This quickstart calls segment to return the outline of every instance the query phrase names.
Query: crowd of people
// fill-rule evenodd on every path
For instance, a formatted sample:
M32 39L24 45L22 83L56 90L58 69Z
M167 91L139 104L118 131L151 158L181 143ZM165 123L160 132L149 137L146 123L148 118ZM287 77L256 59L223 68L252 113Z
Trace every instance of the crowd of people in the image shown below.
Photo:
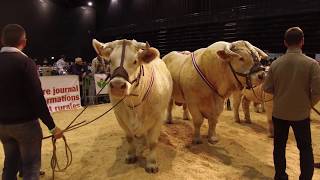
M42 65L37 65L39 73L40 76L51 75L78 75L81 77L83 77L90 74L106 74L108 71L108 62L100 57L100 56L94 58L90 64L85 61L80 57L76 57L74 61L72 62L71 62L67 60L65 55L61 55L59 59L54 63L52 64L46 63Z

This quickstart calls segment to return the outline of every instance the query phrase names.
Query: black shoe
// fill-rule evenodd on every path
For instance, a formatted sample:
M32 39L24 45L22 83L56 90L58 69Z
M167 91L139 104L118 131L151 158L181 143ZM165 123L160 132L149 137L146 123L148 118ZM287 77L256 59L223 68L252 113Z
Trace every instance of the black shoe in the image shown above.
M44 176L45 174L45 172L40 170L39 174L40 176ZM18 176L22 178L23 177L23 173L21 172L20 171Z

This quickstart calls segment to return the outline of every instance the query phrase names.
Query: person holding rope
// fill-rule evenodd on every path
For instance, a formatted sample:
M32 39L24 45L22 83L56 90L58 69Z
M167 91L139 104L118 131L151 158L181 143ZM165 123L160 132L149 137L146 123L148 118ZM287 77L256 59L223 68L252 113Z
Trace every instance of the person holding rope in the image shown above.
M272 119L274 127L274 149L273 153L275 170L275 180L289 179L286 173L286 155L285 157L286 145L290 126L292 127L297 142L297 146L300 152L300 168L301 172L299 180L311 180L314 172L314 161L311 136L310 123L310 109L320 100L320 68L315 60L301 53L304 42L304 32L298 27L292 27L285 32L284 39L284 43L287 48L286 53L271 64L265 83L263 85L264 91L273 95L273 110Z
M2 29L1 40L3 46L0 53L0 80L1 84L0 89L0 139L3 145L5 158L2 179L5 180L15 180L18 172L20 158L22 159L23 173L23 179L30 180L39 180L39 175L41 163L41 159L42 131L38 119L39 117L56 139L61 138L63 133L55 124L48 110L43 94L35 63L22 52L26 45L26 32L22 26L15 24L9 24Z

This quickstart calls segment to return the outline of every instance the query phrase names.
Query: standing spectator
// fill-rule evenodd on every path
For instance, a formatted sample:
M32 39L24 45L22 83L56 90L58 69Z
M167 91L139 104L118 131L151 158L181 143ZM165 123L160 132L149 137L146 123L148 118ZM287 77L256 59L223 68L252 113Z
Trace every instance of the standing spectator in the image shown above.
M65 55L61 55L60 59L55 63L55 65L57 69L59 75L65 75L67 74L68 64L65 60L66 59Z
M300 152L300 168L301 172L299 180L311 180L313 175L314 167L314 160L313 156L311 135L310 128L310 108L320 100L320 68L315 60L302 54L302 48L304 44L304 32L298 27L292 27L287 30L284 36L284 43L287 48L286 53L271 64L266 80L263 87L266 92L274 95L273 100L273 111L274 139L274 150L273 154L274 158L275 174L275 180L288 179L288 175L286 173L286 160L285 153L290 125L292 127L297 142L297 146Z
M84 63L82 59L83 58L78 57L76 58L75 59L75 63L71 65L70 72L71 74L78 75L80 79L84 77L88 72L88 68Z
M103 74L107 73L108 69L108 62L100 56L98 56L92 60L92 73L95 74Z
M1 41L4 47L1 49L0 58L0 79L1 83L0 90L0 107L1 111L6 113L0 113L0 139L3 145L5 157L2 178L4 180L15 180L17 175L20 158L22 159L22 165L25 179L39 180L39 176L41 160L41 154L42 132L38 119L39 117L54 135L55 139L62 137L62 132L55 124L48 110L43 94L35 63L22 52L26 45L26 34L24 29L20 25L14 24L9 24L3 28Z

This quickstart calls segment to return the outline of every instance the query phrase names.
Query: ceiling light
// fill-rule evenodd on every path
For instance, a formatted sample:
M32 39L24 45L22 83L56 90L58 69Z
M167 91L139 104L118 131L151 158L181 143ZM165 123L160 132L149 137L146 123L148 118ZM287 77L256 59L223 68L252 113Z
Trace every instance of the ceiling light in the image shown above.
M93 4L90 0L88 3L88 6L92 6Z

